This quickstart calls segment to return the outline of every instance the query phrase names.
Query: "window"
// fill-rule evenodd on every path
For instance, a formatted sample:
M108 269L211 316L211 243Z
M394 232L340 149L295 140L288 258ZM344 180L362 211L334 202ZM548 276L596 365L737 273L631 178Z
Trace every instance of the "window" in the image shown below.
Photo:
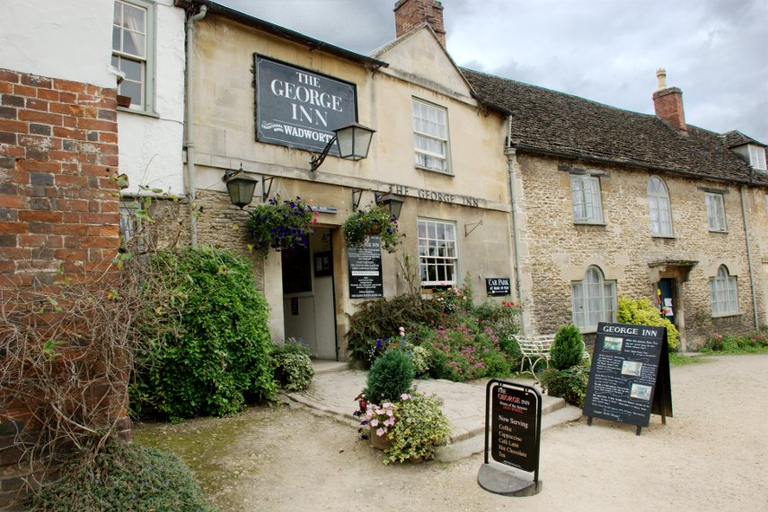
M574 222L581 223L599 224L603 222L602 208L601 203L599 178L595 176L583 175L571 175L570 181L571 185Z
M413 121L415 152L415 162L416 166L445 173L449 173L448 158L448 146L447 113L445 109L413 99Z
M670 201L667 188L663 181L659 178L654 176L649 179L647 187L651 225L651 231L653 236L673 236L672 227L671 212Z
M764 171L768 169L766 162L766 157L765 148L757 145L749 144L748 147L749 153L749 157L750 165L755 169Z
M586 331L595 331L599 322L614 322L617 308L616 295L616 281L605 281L602 271L597 267L588 267L583 281L572 282L572 318L575 325Z
M455 223L418 219L418 237L420 272L422 286L456 286L457 266L458 261L456 237L456 228Z
M152 107L151 86L153 73L150 48L152 37L152 12L153 4L140 0L125 1L121 0L116 0L114 4L112 35L112 65L120 70L125 74L125 78L118 87L118 93L131 98L131 109L150 111Z
M710 294L712 306L712 316L722 316L735 314L739 313L738 304L737 278L730 276L728 270L725 265L721 265L719 269L716 277L710 280Z
M709 231L725 232L727 228L724 207L723 195L718 193L710 193L706 192L705 197Z

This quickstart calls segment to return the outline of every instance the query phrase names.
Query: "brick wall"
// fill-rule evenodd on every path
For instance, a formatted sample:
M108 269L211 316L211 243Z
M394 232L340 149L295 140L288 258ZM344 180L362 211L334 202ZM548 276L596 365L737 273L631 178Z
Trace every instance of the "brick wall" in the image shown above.
M55 290L55 281L65 276L88 283L107 272L119 246L117 189L110 177L116 174L118 163L117 115L115 89L103 89L92 85L38 76L0 69L0 291L6 311L13 306L11 298L24 291ZM21 454L16 445L20 431L33 437L30 415L6 388L0 395L0 508L8 503L22 485L23 467L16 465ZM0 325L3 366L10 360L9 325ZM90 370L99 366L99 361L79 361L81 367ZM82 348L62 347L66 354L84 353ZM92 401L103 391L94 387ZM116 413L126 417L127 411L121 410ZM114 403L123 403L118 396Z
M443 46L446 46L446 33L444 28L443 11L443 7L439 1L431 0L399 0L394 8L395 13L396 33L397 38L404 35L425 23L428 23L436 34Z

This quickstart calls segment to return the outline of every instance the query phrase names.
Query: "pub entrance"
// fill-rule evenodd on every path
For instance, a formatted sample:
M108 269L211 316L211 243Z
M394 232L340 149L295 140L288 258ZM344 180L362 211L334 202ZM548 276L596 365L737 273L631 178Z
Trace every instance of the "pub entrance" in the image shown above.
M292 337L302 341L309 349L314 359L338 360L336 337L333 258L332 229L318 227L310 239L309 247L287 250L281 253L282 269L284 324L286 338Z

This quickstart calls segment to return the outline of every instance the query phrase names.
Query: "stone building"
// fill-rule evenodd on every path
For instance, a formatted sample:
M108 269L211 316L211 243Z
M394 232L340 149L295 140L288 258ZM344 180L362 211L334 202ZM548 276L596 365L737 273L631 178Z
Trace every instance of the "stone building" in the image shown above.
M196 204L200 210L194 236L200 244L212 244L243 250L249 242L244 224L249 212L232 206L222 179L226 172L239 170L260 181L254 198L255 204L273 197L306 199L317 209L318 225L307 251L271 252L264 262L253 256L260 268L259 279L271 307L272 335L277 341L290 337L302 338L318 358L346 360L345 338L349 316L364 299L380 296L391 297L408 289L404 259L408 254L424 288L471 285L479 298L484 296L490 280L500 279L508 291L513 276L508 167L504 149L507 113L479 102L433 30L426 23L400 23L410 28L371 56L359 55L207 1L176 3L201 14L194 26L194 46L187 59L194 62L192 106L194 158L187 155L188 174L194 176ZM390 193L404 202L398 221L400 231L406 235L397 254L373 252L371 279L359 279L339 228L350 215ZM376 129L367 159L346 161L330 154L316 171L308 161L323 150L335 128L354 122ZM396 18L422 16L405 1L397 3Z
M570 95L463 68L463 72L480 99L515 110L510 120L510 152L514 162L515 206L527 330L540 333L554 332L561 324L573 322L586 333L594 332L599 321L615 321L618 296L647 297L657 303L680 330L684 348L696 348L713 332L742 332L767 323L768 287L768 174L765 163L765 145L736 132L722 135L685 123L681 89L666 86L664 70L658 72L659 87L653 94L656 115L645 115L615 108Z

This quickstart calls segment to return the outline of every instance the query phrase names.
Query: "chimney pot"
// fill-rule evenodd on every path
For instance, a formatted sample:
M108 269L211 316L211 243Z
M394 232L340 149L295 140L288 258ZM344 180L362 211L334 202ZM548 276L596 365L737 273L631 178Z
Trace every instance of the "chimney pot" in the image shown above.
M664 68L660 68L658 69L657 69L656 73L658 84L657 90L662 90L666 88L666 71Z

